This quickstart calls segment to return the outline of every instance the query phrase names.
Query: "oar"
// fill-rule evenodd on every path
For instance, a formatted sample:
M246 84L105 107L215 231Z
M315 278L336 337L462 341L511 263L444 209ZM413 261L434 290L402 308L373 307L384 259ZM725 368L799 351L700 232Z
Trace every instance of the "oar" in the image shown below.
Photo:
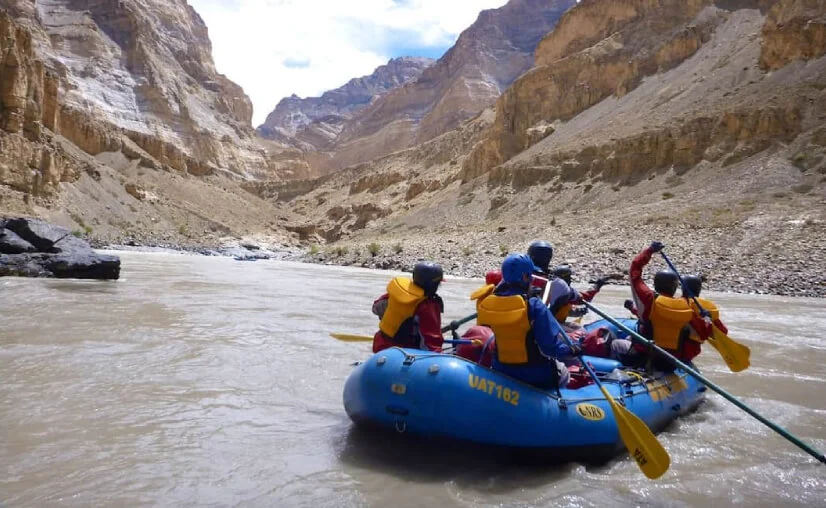
M716 349L732 372L739 372L746 369L750 366L750 349L746 346L734 340L712 323L712 335L707 341ZM659 252L671 270L678 276L685 298L691 298L700 310L702 316L708 316L707 311L701 306L696 296L686 284L674 265L665 253L661 251Z
M347 342L368 342L373 340L372 336L338 333L329 333L330 336L339 340ZM461 319L452 321L446 326L441 328L441 333L445 333L449 331L458 329L463 324L476 318L477 314L474 313ZM469 344L473 343L472 341L462 342L457 342L454 340L446 340L443 342L451 344Z
M585 303L589 308L612 324L623 330L632 337L655 350L660 354L668 358L671 362L691 375L696 379L722 396L770 428L821 462L826 464L826 456L806 444L778 425L765 418L712 382L707 379L694 369L685 364L663 349L622 324L590 303Z
M663 475L668 469L670 465L670 458L667 452L647 425L638 417L617 403L600 381L593 369L583 358L581 351L577 356L597 385L610 406L619 431L619 436L642 472L650 479L655 479ZM541 302L546 303L550 290L550 283L546 283ZM569 346L573 347L573 342L560 325L559 329Z

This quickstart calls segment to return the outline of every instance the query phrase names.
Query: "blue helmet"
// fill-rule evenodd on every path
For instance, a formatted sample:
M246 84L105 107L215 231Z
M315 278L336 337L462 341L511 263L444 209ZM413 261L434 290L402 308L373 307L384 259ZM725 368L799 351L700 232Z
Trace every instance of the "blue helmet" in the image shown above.
M443 278L443 268L438 264L427 261L416 263L413 270L413 282L424 290L425 294L429 296L435 294Z
M534 272L539 270L534 264L530 257L524 254L516 254L514 253L507 256L503 262L501 270L503 279L506 283L519 284L525 284L524 275L531 276Z
M528 248L528 255L535 265L540 268L536 270L546 273L549 271L549 264L553 256L553 247L548 241L533 241Z

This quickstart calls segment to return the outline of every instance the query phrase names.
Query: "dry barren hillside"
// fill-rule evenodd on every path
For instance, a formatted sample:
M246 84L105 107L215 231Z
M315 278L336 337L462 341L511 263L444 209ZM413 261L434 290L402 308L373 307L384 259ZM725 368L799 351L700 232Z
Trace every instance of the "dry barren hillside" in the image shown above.
M696 1L585 0L568 12L537 48L535 67L514 82L491 111L428 143L345 171L291 201L296 211L313 216L305 232L318 242L338 240L316 257L369 265L403 265L420 256L442 259L454 272L478 275L496 264L506 250L522 250L532 238L548 238L557 245L558 259L574 261L583 279L600 271L624 270L634 253L653 239L663 240L685 269L704 271L712 287L796 294L826 294L823 266L826 241L826 13L823 1L731 2ZM379 245L377 256L367 253L370 242Z
M328 146L320 146L310 156L314 170L325 172L368 161L431 139L454 128L461 122L476 115L491 104L518 76L531 67L535 46L554 26L562 14L575 4L575 0L511 0L501 8L482 11L476 21L460 34L456 43L434 64L425 69L417 79L382 96L340 124L333 143Z
M112 3L89 0L6 0L0 12L0 213L42 216L107 242L133 238L156 241L195 242L224 235L268 231L278 218L290 215L240 188L249 180L279 180L309 176L307 163L299 151L257 138L250 124L253 107L241 88L215 70L206 25L185 0L126 0Z

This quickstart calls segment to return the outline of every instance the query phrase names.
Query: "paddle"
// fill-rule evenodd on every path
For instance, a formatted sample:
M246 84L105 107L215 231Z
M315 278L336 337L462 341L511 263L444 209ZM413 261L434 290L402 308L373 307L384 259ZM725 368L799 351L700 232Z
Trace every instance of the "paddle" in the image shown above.
M652 342L625 326L590 303L585 303L589 308L612 324L623 330L631 336L647 346L651 347L659 353L669 359L672 363L685 371L709 388L713 390L770 428L821 462L826 464L826 456L806 444L778 425L765 418L712 382L708 380L698 372Z
M372 336L350 334L338 333L329 333L330 336L339 340L347 342L369 342L373 340ZM477 314L474 313L461 319L452 321L446 326L441 328L441 333L445 333L449 331L458 329L463 324L476 318ZM474 341L459 341L447 339L443 342L451 344L470 344Z
M746 369L750 366L750 349L746 346L734 340L712 323L712 336L706 340L716 349L732 372L739 372ZM669 267L677 276L680 282L684 295L686 299L691 298L700 310L702 316L708 316L708 312L702 307L696 297L688 286L666 254L662 250L660 253Z
M638 417L617 403L600 381L593 369L582 357L581 350L577 357L595 382L610 406L617 425L620 437L624 444L642 472L650 479L655 479L663 475L668 469L670 465L670 458L667 452L647 425ZM546 304L550 289L550 284L546 283L542 298L542 302ZM560 325L559 329L569 346L573 347L573 343Z

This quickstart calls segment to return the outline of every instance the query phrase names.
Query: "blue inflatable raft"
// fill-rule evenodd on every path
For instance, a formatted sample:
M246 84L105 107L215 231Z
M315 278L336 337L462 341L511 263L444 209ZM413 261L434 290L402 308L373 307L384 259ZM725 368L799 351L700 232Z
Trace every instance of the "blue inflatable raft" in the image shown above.
M346 412L356 425L380 428L422 437L446 438L484 445L542 452L545 457L556 456L570 460L578 458L593 460L611 457L624 448L610 406L595 384L558 391L543 391L459 357L447 354L400 348L392 348L376 354L355 368L345 383L343 399ZM603 358L585 357L594 367L608 391L657 433L680 415L693 410L702 401L705 387L681 370L669 374L657 373L650 375L624 368L619 362ZM587 327L605 326L613 327L604 321L597 321ZM631 326L636 320L622 320Z

